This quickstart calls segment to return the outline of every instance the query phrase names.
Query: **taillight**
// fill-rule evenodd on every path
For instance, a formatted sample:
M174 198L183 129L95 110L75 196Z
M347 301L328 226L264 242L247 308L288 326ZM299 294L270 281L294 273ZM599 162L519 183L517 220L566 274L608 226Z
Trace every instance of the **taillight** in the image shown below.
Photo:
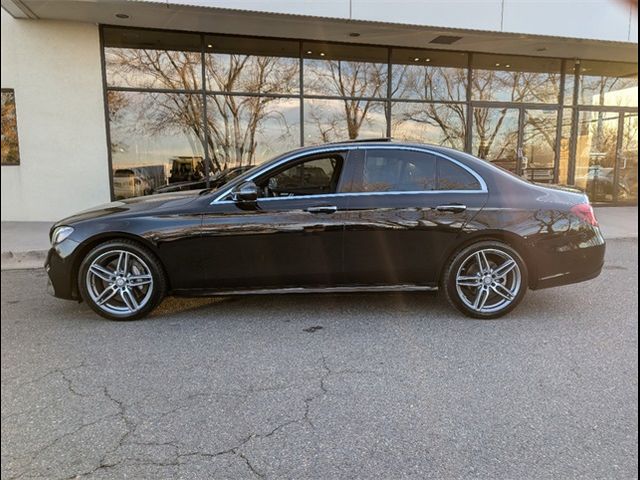
M588 223L593 226L598 226L598 222L595 215L593 208L590 204L586 203L582 203L574 206L570 209L572 213L582 220Z

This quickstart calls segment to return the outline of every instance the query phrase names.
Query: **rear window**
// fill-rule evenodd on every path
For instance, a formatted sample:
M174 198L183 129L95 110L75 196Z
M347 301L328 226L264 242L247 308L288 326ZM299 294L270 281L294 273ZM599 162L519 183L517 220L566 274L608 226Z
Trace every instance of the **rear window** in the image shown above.
M438 173L437 190L480 190L481 188L480 184L476 178L466 170L452 162L438 157L437 169Z

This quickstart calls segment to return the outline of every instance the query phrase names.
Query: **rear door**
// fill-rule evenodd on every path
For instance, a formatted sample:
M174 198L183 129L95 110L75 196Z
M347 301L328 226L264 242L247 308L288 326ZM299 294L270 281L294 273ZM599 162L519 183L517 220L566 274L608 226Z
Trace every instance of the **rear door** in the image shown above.
M483 206L488 196L483 180L458 161L418 149L391 147L360 148L350 159L350 178L346 184L349 193L344 241L344 259L345 278L349 283L365 285L434 285L448 249L461 233L464 226Z

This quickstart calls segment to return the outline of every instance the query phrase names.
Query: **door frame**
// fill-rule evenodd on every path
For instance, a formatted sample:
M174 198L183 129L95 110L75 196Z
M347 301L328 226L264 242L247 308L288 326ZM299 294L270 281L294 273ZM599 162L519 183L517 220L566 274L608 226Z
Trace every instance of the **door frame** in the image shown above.
M557 111L556 124L556 135L554 145L553 183L558 183L559 172L561 137L562 106L557 104L518 103L508 102L482 101L471 101L469 114L471 118L471 128L469 133L470 141L470 146L473 145L474 127L474 108L510 109L518 111L518 123L517 142L515 146L516 156L516 174L522 176L523 172L524 150L523 152L525 115L527 110ZM471 151L472 155L475 152Z
M601 105L580 105L574 108L574 112L571 130L572 132L572 142L570 148L569 179L570 184L575 184L575 172L577 164L577 151L578 131L581 113L586 112L599 112L616 114L618 118L614 163L614 184L615 188L612 200L611 202L593 202L605 205L629 204L630 205L637 204L637 201L633 202L620 202L619 198L618 185L620 173L622 146L624 139L625 118L629 117L638 116L637 110L633 107L599 106Z

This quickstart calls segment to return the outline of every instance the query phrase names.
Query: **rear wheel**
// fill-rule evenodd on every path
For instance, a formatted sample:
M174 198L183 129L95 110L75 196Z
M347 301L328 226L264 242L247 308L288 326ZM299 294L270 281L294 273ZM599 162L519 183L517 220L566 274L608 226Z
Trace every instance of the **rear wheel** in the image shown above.
M106 318L114 320L133 320L145 316L160 303L166 292L166 279L161 265L154 255L147 249L134 242L126 240L115 240L99 245L89 252L80 266L78 278L80 294L85 302L96 312Z
M488 319L497 318L504 315L514 309L520 302L524 296L528 287L528 275L526 265L521 256L512 248L508 245L497 241L484 241L472 245L460 251L452 257L445 269L443 280L443 288L449 302L457 309L466 315L475 318Z

